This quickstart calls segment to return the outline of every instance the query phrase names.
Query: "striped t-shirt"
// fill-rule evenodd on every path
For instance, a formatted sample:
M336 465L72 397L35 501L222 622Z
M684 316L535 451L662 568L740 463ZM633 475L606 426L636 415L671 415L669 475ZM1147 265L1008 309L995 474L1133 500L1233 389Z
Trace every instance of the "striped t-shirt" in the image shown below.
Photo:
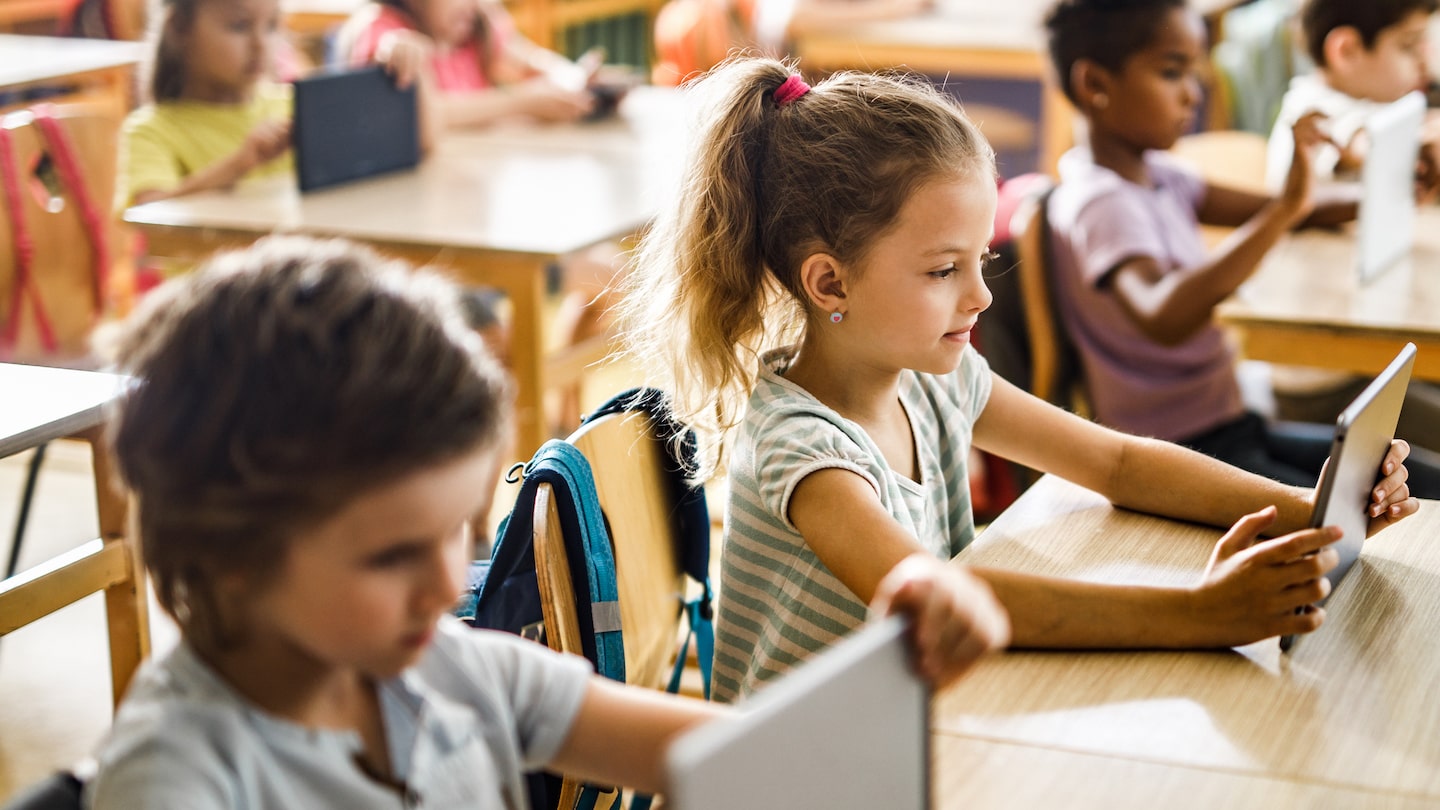
M967 347L958 370L943 376L907 371L901 377L900 397L913 431L921 484L889 468L880 450L862 428L829 408L781 375L793 358L793 348L766 354L761 374L736 438L731 464L712 694L717 700L731 701L749 693L862 625L867 607L823 565L788 519L789 499L802 478L826 467L851 470L869 482L892 517L926 548L947 560L973 540L974 522L968 486L967 464L974 422L991 394L991 375L985 359Z

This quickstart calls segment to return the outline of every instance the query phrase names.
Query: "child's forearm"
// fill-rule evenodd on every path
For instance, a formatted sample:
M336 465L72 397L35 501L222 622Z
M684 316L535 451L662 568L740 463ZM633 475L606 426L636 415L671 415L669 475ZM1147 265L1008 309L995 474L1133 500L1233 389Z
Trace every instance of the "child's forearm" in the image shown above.
M1102 494L1116 506L1171 518L1227 528L1243 516L1273 505L1279 512L1268 532L1277 536L1308 526L1314 490L1290 486L1244 471L1205 455L1169 442L1136 437L1126 437L1125 449Z
M242 150L206 168L188 175L175 187L163 190L153 189L140 190L134 195L132 204L137 205L184 196L205 191L225 189L232 187L256 166L254 159Z
M1304 212L1281 201L1273 201L1265 206L1240 227L1201 265L1143 280L1122 267L1117 273L1116 284L1124 287L1120 292L1140 327L1149 337L1165 345L1177 345L1211 322L1214 308L1251 276L1267 253L1300 219Z
M1012 631L1011 648L1104 649L1202 649L1235 646L1251 643L1277 634L1265 622L1244 614L1243 606L1212 605L1213 600L1200 588L1118 585L1042 576L1004 569L972 568L972 572L988 583L1009 614Z
M694 726L727 715L728 707L605 681L597 677L592 679L580 710L561 749L548 765L553 770L605 784L617 784L652 793L664 791L663 765L668 745L682 732Z
M513 92L502 88L491 89L466 93L452 93L436 92L436 106L439 111L436 119L444 130L474 128L487 126L517 114L519 110L518 100Z

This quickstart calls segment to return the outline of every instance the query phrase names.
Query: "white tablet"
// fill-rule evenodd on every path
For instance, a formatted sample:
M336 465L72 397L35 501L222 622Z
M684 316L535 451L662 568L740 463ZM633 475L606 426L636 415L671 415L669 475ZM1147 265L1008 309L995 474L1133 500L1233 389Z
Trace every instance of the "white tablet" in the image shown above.
M681 810L732 810L736 808L825 808L829 810L924 810L929 807L928 687L912 672L903 619L893 617L867 626L739 704L734 716L707 723L683 735L670 747L667 758L668 789L665 806Z
M1412 92L1372 114L1364 125L1369 144L1361 174L1362 188L1357 230L1357 267L1361 281L1367 281L1409 253L1414 239L1416 202L1414 188L1416 164L1426 107L1425 98L1418 90Z
M1316 499L1310 523L1311 527L1339 526L1344 534L1334 546L1340 556L1339 565L1328 574L1332 593L1357 560L1367 532L1372 493L1379 474L1380 466L1392 442L1416 355L1416 345L1408 342L1397 356L1338 417L1328 463L1317 486ZM1281 649L1290 650L1296 637L1292 635L1281 638Z

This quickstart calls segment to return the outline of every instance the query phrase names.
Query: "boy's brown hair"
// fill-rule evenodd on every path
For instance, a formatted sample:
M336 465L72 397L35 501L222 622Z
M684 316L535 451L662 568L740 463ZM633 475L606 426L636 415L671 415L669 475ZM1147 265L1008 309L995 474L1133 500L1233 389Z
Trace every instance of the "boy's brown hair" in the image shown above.
M344 242L275 237L210 261L202 270L156 289L110 338L120 371L134 375L134 386L118 404L110 435L122 478L136 495L139 538L158 598L196 644L223 647L228 635L212 594L217 577L236 573L262 580L279 567L295 535L320 523L372 488L495 444L508 428L508 383L473 332L465 326L451 283Z
M1334 29L1348 26L1356 29L1366 49L1373 48L1381 32L1399 23L1415 12L1434 13L1440 5L1440 0L1308 0L1301 13L1301 25L1308 53L1317 66L1325 66L1324 42Z

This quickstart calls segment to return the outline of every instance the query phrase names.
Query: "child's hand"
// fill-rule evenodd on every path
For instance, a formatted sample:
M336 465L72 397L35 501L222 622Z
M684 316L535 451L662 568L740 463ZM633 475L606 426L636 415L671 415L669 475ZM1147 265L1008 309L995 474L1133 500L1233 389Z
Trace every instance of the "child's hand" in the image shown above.
M905 558L891 569L878 586L870 608L883 616L898 612L907 615L912 621L911 639L918 673L938 689L958 678L984 654L1007 645L1010 637L1009 617L986 584L963 569L943 562L927 554L917 553Z
M1403 440L1393 440L1379 471L1382 477L1372 491L1372 502L1369 512L1371 519L1367 528L1367 536L1372 536L1377 532L1417 512L1419 507L1418 501L1410 496L1407 483L1408 471L1403 463L1410 453L1410 446Z
M376 62L384 67L399 88L405 89L420 80L433 54L433 41L425 35L413 30L403 29L387 32L378 43L375 54Z
M1305 218L1313 208L1314 181L1312 167L1314 149L1320 144L1334 142L1322 128L1322 124L1326 117L1320 112L1310 112L1300 118L1292 128L1293 156L1281 195L1281 202L1292 210L1293 221L1297 223Z
M1219 540L1200 583L1193 591L1196 618L1207 643L1226 646L1249 643L1272 636L1311 632L1322 624L1325 612L1313 604L1329 594L1331 585L1324 575L1339 563L1339 554L1328 546L1341 537L1338 528L1306 529L1274 539L1261 539L1260 534L1275 521L1277 510L1272 506L1243 517Z
M272 161L285 153L291 146L291 121L264 121L252 129L236 153L230 158L223 186L233 185L254 169Z
M515 112L545 123L567 122L578 120L591 112L595 103L593 95L586 89L567 89L544 77L537 77L510 87L516 102Z
M1416 164L1415 179L1415 196L1417 204L1425 204L1434 200L1440 195L1440 142L1426 142L1421 144Z

